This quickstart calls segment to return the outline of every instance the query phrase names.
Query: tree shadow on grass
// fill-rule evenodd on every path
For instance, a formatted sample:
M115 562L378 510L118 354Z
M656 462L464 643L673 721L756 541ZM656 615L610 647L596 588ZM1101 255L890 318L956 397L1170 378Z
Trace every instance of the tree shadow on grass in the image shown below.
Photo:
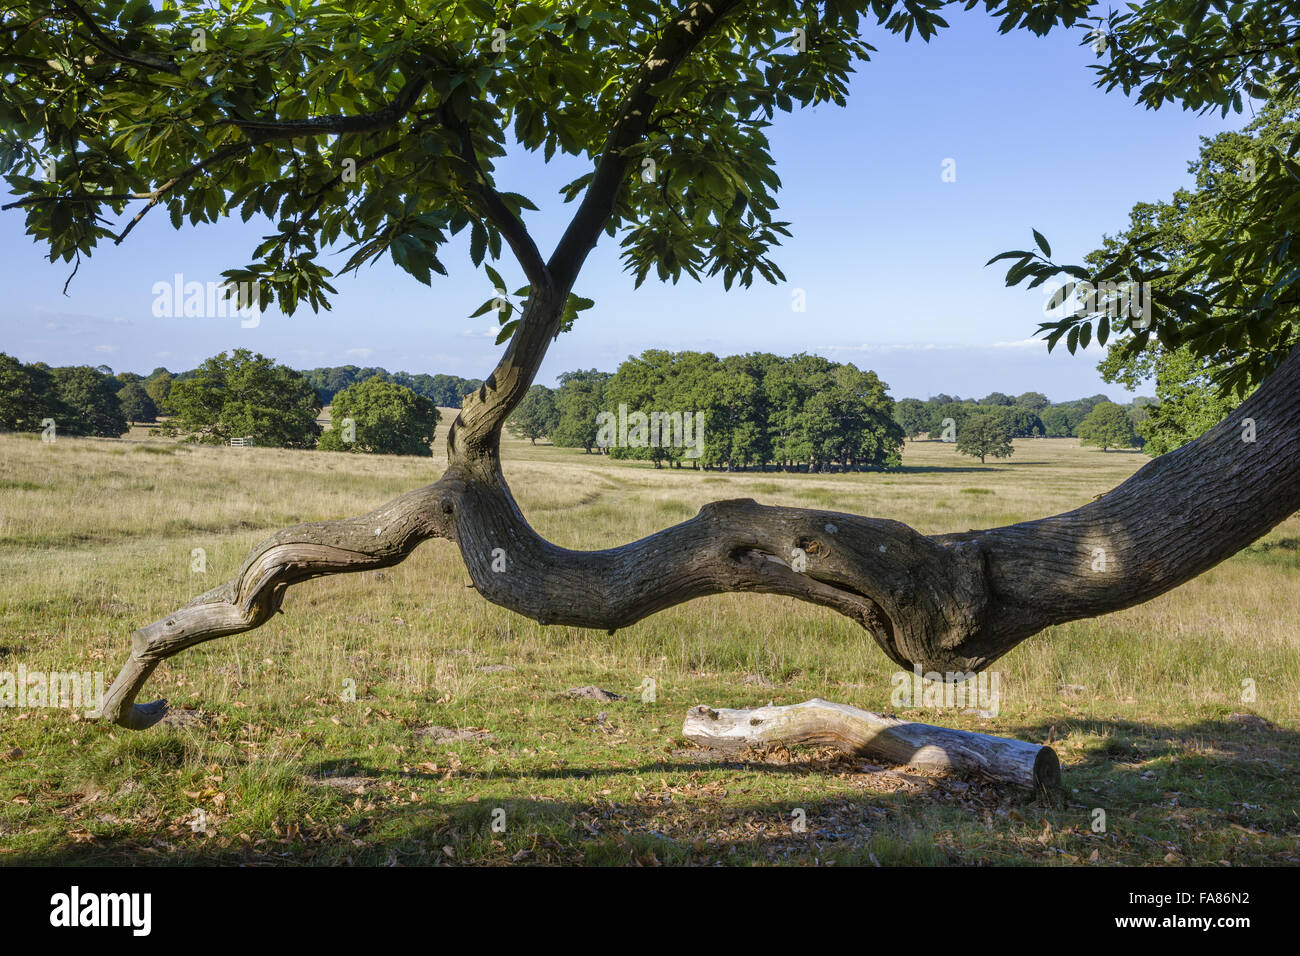
M474 750L464 751L464 767L454 772L374 767L363 756L346 756L303 765L304 819L280 821L243 839L218 827L215 836L118 830L88 841L69 838L43 850L0 856L1 865L470 865L563 864L627 865L749 863L911 864L1083 862L1095 848L1104 862L1135 863L1299 863L1294 807L1299 801L1300 735L1249 715L1179 725L1073 717L1000 728L1001 735L1032 741L1067 740L1063 763L1064 807L1048 808L1027 792L975 778L878 766L865 757L806 751L718 755L686 750L631 765L595 765L510 771L474 769ZM844 792L813 797L808 791L826 779L852 782ZM779 796L759 793L762 779L778 776L790 781ZM487 792L467 797L438 792L469 781ZM1103 834L1092 829L1099 808L1111 822ZM430 749L437 767L449 763L441 750ZM546 784L564 786L568 793L546 794ZM571 794L587 780L590 791Z

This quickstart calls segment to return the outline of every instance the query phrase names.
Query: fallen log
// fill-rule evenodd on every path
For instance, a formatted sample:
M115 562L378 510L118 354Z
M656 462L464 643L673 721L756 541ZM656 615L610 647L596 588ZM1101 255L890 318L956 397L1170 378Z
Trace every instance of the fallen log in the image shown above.
M973 773L1053 796L1060 791L1059 759L1052 748L1019 740L907 721L820 699L815 699L799 704L751 709L716 709L698 704L687 713L682 734L699 745L727 752L770 745L803 745L826 746L900 765Z

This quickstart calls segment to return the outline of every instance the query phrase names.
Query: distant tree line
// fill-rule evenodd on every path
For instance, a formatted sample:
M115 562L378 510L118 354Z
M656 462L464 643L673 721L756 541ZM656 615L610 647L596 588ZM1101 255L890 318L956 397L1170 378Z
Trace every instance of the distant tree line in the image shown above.
M0 353L0 430L45 431L47 421L54 423L54 435L117 437L129 430L129 416L140 416L139 420L150 421L157 411L139 383L140 376L115 377L110 368L85 366L51 367L43 363L25 364L4 353Z
M464 395L482 386L482 381L444 374L412 374L404 371L395 373L376 367L359 368L353 364L339 367L317 368L303 373L316 392L322 406L330 405L339 391L372 379L376 379L404 387L432 402L436 406L460 409Z
M613 374L592 369L563 373L555 390L535 384L507 424L513 433L533 441L548 436L556 446L573 447L618 458L652 461L657 467L689 465L706 469L874 470L897 467L905 433L894 419L894 402L875 373L806 353L783 357L761 352L719 358L711 353L649 350L622 363Z
M788 357L757 353L719 358L711 353L649 350L622 363L614 373L580 369L560 375L558 389L535 384L507 424L515 435L619 458L709 469L880 470L898 466L904 437L953 440L959 452L981 458L1010 456L1014 438L1071 437L1105 449L1143 446L1157 455L1192 440L1226 413L1208 381L1208 371L1179 352L1162 353L1140 368L1119 366L1112 357L1101 365L1106 378L1126 383L1157 373L1160 399L1141 397L1121 406L1100 395L1054 404L1038 391L1013 397L996 391L976 401L943 394L927 399L891 400L876 373L804 353ZM251 436L258 445L396 454L429 454L440 405L454 407L481 382L448 375L414 375L346 365L298 372L246 349L205 360L198 368L174 374L161 366L147 376L100 367L27 364L0 352L0 430L40 431L52 419L59 435L118 437L133 423L160 423L159 430L197 442L220 443ZM316 419L324 405L332 403L332 419L351 426L322 433Z
M52 368L42 363L25 364L0 352L0 430L42 431L53 421L55 436L119 437L128 431L130 423L156 424L156 432L199 443L225 444L236 438L250 438L260 446L429 456L439 416L437 401L393 379L406 377L443 398L473 389L475 382L451 376L392 376L383 370L355 370L378 374L353 376L354 382L330 393L335 427L323 432L316 421L324 403L309 376L242 348L207 359L198 368L174 374L160 367L147 376L129 372L115 374L107 366Z
M999 392L994 392L978 400L940 394L925 400L905 398L895 402L894 417L909 439L915 440L924 433L931 439L959 440L970 416L979 415L982 429L990 415L1004 427L1010 438L1060 437L1084 437L1080 430L1083 423L1100 405L1114 405L1107 396L1101 394L1066 402L1052 403L1040 392L1030 391L1015 397ZM1142 439L1138 428L1157 403L1155 398L1139 396L1129 404L1121 406L1134 432L1132 444L1112 447L1139 447Z

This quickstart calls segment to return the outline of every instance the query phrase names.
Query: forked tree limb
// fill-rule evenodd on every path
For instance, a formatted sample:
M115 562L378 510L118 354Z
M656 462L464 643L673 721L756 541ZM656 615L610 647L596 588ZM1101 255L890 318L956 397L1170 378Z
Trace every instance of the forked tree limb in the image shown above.
M689 711L683 725L683 735L701 746L726 752L776 745L791 746L826 746L899 765L973 773L1047 794L1061 790L1059 758L1051 747L1014 739L903 720L816 698L800 704L749 709L714 709L700 704Z

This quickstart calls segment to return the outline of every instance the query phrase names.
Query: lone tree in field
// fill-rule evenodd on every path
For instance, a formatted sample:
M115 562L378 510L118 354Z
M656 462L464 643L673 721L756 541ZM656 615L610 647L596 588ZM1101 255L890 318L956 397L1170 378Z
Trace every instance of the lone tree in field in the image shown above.
M448 435L448 468L440 479L358 517L286 528L253 549L234 579L134 633L131 652L103 702L106 717L132 729L155 724L166 705L133 703L158 662L192 645L258 627L279 611L289 586L314 577L393 565L434 536L455 541L480 596L542 623L614 630L694 597L728 591L780 593L831 608L858 622L901 667L946 672L979 670L1045 626L1125 608L1167 591L1236 552L1300 507L1300 356L1297 335L1296 146L1272 153L1254 169L1254 188L1187 261L1143 328L1091 306L1046 325L1047 340L1074 348L1132 331L1131 348L1187 343L1199 354L1237 357L1226 385L1264 380L1233 416L1191 444L1153 461L1112 492L1072 512L1006 527L925 536L891 520L730 500L709 504L694 518L629 545L589 553L562 549L537 536L514 501L499 464L500 428L527 392L550 345L588 303L574 293L587 255L603 234L620 238L624 264L637 280L719 277L725 285L784 278L769 254L787 230L774 216L777 179L763 129L777 110L844 101L848 73L872 51L858 31L879 30L927 39L944 26L940 0L526 2L351 0L211 4L181 0L158 12L144 0L22 0L5 4L0 34L2 166L33 236L69 264L107 240L122 243L145 214L168 215L178 228L233 214L268 216L275 230L229 278L262 284L286 311L327 305L331 273L317 261L324 248L346 245L350 269L386 256L423 283L444 271L437 250L466 229L475 263L509 252L523 275L499 364L466 400ZM1242 96L1290 95L1299 78L1297 4L1150 1L1111 15L1080 0L974 0L1000 19L1002 30L1076 27L1087 44L1101 25L1098 83L1137 93L1143 105L1241 108ZM576 208L554 248L543 253L526 225L531 201L499 184L493 165L513 136L524 149L577 156L590 168L561 191ZM1055 264L1044 236L1034 250L1010 252L1009 284L1066 274L1073 282L1145 281L1158 271L1135 237L1098 270ZM1092 571L1094 548L1107 548L1105 570Z
M529 439L531 444L536 444L537 439L551 436L560 421L553 391L541 385L533 385L514 413L507 421L507 429L519 437Z
M987 456L998 458L1009 458L1014 452L1011 436L1011 429L1006 415L999 411L974 412L967 417L957 432L956 448L959 453L978 458L983 465Z
M322 434L318 447L325 450L401 455L432 456L431 446L440 416L438 410L431 400L403 386L375 378L342 389L334 396L330 410L331 428Z
M1100 447L1104 453L1111 448L1131 448L1141 444L1128 411L1123 407L1109 401L1098 404L1080 423L1077 430L1081 445L1090 445Z

